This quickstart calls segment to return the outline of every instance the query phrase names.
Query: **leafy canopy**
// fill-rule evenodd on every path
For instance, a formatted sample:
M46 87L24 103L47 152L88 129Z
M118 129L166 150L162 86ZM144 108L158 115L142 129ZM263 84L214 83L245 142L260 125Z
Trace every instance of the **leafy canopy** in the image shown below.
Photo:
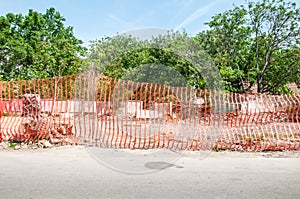
M262 0L257 2L250 1L246 6L242 5L214 16L211 21L207 23L210 29L199 33L196 38L198 42L213 58L219 68L227 90L238 92L248 92L257 84L257 92L280 93L285 93L289 91L286 86L287 83L294 82L300 82L300 64L299 60L300 36L300 11L295 3L282 0Z
M220 81L215 81L214 76L217 76L217 71L213 69L213 64L204 50L190 37L185 33L182 34L178 32L169 32L168 34L155 37L149 40L140 40L130 35L118 35L114 37L107 37L100 40L93 41L90 48L90 61L94 68L108 76L118 78L127 79L140 82L144 81L149 82L175 86L194 86L196 85L200 88L204 88L209 85L214 88Z
M27 15L9 13L5 16L0 16L0 76L3 80L20 79L42 78L67 75L76 73L80 69L82 62L79 56L83 56L85 52L85 48L81 47L82 41L76 38L73 33L73 28L64 26L65 19L53 8L49 8L44 14L31 10L30 9Z

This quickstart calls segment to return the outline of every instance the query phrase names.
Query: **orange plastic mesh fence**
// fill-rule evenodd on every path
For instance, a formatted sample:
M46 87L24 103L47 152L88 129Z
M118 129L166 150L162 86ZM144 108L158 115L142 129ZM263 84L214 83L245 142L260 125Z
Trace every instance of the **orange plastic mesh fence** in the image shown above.
M183 87L173 87L149 83L143 83L119 80L103 76L93 81L93 73L85 73L71 76L36 80L0 82L0 140L10 140L26 142L46 139L55 144L63 143L88 145L104 147L141 149L156 148L164 148L196 150L228 149L241 150L295 150L300 148L300 95L249 95L207 90L199 90Z

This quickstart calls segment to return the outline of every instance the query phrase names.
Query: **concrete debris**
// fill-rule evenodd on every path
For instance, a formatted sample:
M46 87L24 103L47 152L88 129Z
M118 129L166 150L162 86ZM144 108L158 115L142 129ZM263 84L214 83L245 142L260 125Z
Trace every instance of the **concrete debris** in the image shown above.
M61 143L61 140L56 138L50 138L50 143L52 144L56 144Z
M61 120L65 120L65 121L69 120L74 119L74 114L68 113L63 113L60 115L61 119Z
M29 148L27 144L25 143L21 143L21 148L24 149L28 149Z
M70 138L66 138L65 137L64 142L68 144L72 144L72 140Z
M0 144L0 149L5 149L9 148L9 144L7 142L3 142L1 143Z
M53 145L47 140L41 140L39 141L38 142L38 146L41 148L51 148Z
M22 148L21 147L20 145L16 145L14 148L14 150L18 150Z
M112 115L110 110L113 110L110 108L103 108L97 113L97 117L111 116Z

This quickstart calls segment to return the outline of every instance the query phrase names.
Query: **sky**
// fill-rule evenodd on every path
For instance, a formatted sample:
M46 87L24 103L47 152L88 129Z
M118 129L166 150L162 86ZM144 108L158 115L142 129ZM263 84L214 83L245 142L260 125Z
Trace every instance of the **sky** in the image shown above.
M210 21L211 17L226 10L233 8L233 4L236 5L245 4L245 0L84 0L0 0L0 16L6 15L8 12L27 14L29 9L44 13L48 8L53 7L66 19L65 26L73 26L75 36L84 41L84 45L88 45L90 40L100 39L106 36L112 36L134 30L144 28L157 28L167 30L175 30L184 31L192 36L203 30L208 28L204 23ZM300 4L300 0L295 0L298 7Z

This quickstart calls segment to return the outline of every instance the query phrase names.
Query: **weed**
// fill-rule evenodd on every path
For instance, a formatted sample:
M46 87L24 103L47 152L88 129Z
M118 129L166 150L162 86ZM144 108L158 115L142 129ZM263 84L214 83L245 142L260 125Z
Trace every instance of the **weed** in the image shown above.
M217 152L221 152L225 150L218 147L216 147L212 149L214 150L212 151Z
M18 144L14 143L9 143L9 147L12 148L13 148Z

